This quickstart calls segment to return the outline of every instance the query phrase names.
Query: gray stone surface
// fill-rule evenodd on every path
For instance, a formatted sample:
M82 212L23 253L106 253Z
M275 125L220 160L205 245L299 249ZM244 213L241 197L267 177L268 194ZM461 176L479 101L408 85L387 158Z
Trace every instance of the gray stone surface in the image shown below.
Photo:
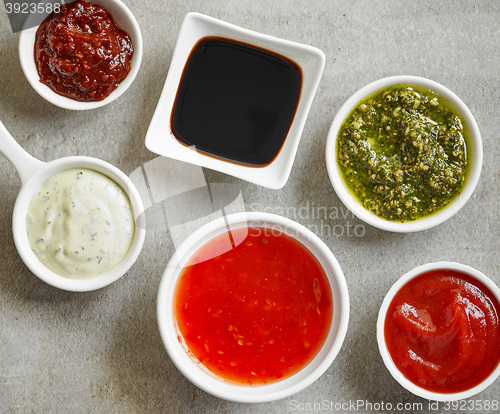
M417 265L440 260L459 261L481 270L499 284L499 233L500 147L498 143L500 92L500 3L496 1L427 0L407 2L383 0L338 1L334 0L228 0L224 1L162 0L148 1L126 0L141 26L144 39L143 65L133 85L119 100L101 109L84 112L65 111L46 102L33 91L22 73L17 53L19 34L12 34L2 1L0 8L0 120L26 150L43 161L71 155L88 155L105 159L129 174L157 156L145 149L144 138L164 83L182 19L188 11L198 11L253 30L316 46L326 52L326 68L305 127L290 179L282 190L268 190L206 169L207 182L238 183L247 210L263 210L285 214L316 230L338 258L350 290L351 316L346 340L336 360L318 381L298 394L281 401L258 405L233 404L213 397L191 385L175 368L161 343L155 316L156 294L162 273L175 248L167 228L161 224L162 212L154 206L148 210L149 227L143 252L129 273L109 287L90 293L68 293L45 284L28 271L19 257L13 243L11 217L20 181L15 169L0 156L0 413L277 413L327 411L335 404L346 404L340 412L382 412L380 404L418 404L407 412L452 412L441 403L436 411L424 400L408 393L392 379L379 356L375 334L376 315L385 293L400 276ZM353 91L378 78L400 74L414 74L434 79L453 90L470 107L481 129L485 154L482 176L473 197L457 215L438 227L415 234L392 234L365 225L346 211L328 180L324 153L327 131L336 112ZM471 400L499 400L500 380ZM377 405L349 409L348 403ZM325 219L322 207L333 214ZM482 412L467 408L459 411Z

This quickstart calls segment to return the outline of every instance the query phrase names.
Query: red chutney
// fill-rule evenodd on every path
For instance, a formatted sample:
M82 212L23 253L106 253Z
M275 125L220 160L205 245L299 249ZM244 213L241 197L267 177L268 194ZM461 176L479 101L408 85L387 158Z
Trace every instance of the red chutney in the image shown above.
M423 274L405 284L393 299L389 307L385 321L385 340L390 354L396 366L408 380L429 391L441 393L455 393L467 390L479 384L493 372L500 360L500 306L498 301L488 288L470 276L454 270L435 270Z
M209 259L187 267L182 271L175 295L175 317L180 334L179 341L187 347L187 351L215 375L226 380L242 384L260 384L271 383L296 373L315 357L321 348L328 334L333 312L331 289L326 274L317 259L300 243L289 235L271 229L257 227L238 229L229 233L233 240L244 240L224 254L214 257L212 251L219 251L227 240L228 233L218 236L197 252L191 260L197 260L201 257Z
M69 4L62 4L60 13L52 13L39 27L36 34L34 55L40 81L60 95L79 101L100 101L106 98L126 77L130 70L133 51L133 45L127 33L119 28L105 9L95 4L80 0Z

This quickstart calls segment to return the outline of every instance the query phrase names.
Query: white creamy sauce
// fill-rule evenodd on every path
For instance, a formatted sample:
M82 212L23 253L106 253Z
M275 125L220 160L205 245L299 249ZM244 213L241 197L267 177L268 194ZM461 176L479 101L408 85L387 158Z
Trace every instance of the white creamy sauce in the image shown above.
M117 265L129 250L134 235L135 227L132 209L129 199L121 187L105 175L89 169L71 169L55 175L48 180L33 197L30 203L26 220L28 236L31 248L42 263L57 274L71 278L91 278L108 271Z

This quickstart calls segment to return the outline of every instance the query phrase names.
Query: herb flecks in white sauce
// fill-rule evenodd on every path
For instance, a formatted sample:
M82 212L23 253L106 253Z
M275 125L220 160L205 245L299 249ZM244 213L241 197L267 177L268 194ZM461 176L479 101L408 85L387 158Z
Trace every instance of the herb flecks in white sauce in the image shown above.
M42 263L57 274L71 278L90 278L109 271L119 263L128 252L134 235L135 227L132 208L128 197L120 186L105 175L89 169L70 169L55 175L48 180L32 198L26 220L28 236L31 248Z

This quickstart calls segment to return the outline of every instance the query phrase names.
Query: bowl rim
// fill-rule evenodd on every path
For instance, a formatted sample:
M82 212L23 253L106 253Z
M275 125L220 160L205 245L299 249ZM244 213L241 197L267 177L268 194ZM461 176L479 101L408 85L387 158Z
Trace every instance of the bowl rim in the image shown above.
M394 363L386 346L384 332L385 320L388 309L392 300L396 294L406 283L424 273L434 270L446 269L455 270L468 275L479 281L486 286L500 303L500 290L496 284L484 274L472 267L457 262L441 261L425 264L417 267L411 270L399 278L391 287L384 298L379 310L376 327L376 333L379 352L387 369L395 380L403 387L415 395L429 400L446 402L459 400L471 397L481 392L494 382L500 375L500 362L492 373L483 381L479 384L467 390L454 393L440 393L427 390L415 384L406 378L399 370Z
M135 79L141 65L143 50L143 44L140 26L132 13L125 3L119 0L86 0L86 1L97 4L105 8L110 14L121 29L125 30L130 37L134 48L130 70L127 76L111 94L101 101L94 101L88 102L78 101L58 94L44 84L39 81L40 77L36 68L34 57L34 44L37 30L40 25L21 31L19 38L19 44L18 49L20 62L22 70L28 82L35 91L43 98L54 105L64 109L73 110L89 110L99 108L108 104L116 100L128 89Z
M130 179L118 168L100 159L83 156L72 156L58 159L45 163L36 174L23 183L15 202L12 218L12 226L15 245L19 255L30 271L40 279L50 285L63 290L75 292L83 292L96 290L109 285L123 276L132 266L136 261L144 244L146 228L143 203L138 191ZM114 267L107 272L91 278L76 279L62 276L47 268L38 258L30 247L26 229L26 216L32 196L49 178L59 173L74 168L81 168L90 169L101 173L116 182L124 191L127 195L131 204L135 222L135 228L131 246L122 260Z
M349 299L347 285L340 265L331 251L318 236L302 225L289 219L271 213L245 212L220 217L204 225L189 236L175 252L166 268L161 280L157 298L157 316L160 335L167 352L177 369L192 383L209 394L228 401L249 403L266 402L282 399L302 390L318 379L333 362L340 350L346 335L349 316ZM328 275L334 303L334 312L328 338L316 357L299 372L281 381L264 385L248 386L230 383L216 377L194 361L179 342L174 317L173 298L182 267L195 251L215 236L222 234L228 230L247 226L247 225L276 227L294 236L300 241L308 240L310 245L305 247L316 249L313 252L324 268L327 263L330 270L325 269Z
M482 140L478 125L470 110L458 96L446 87L437 82L420 76L404 75L396 75L383 78L369 83L351 95L338 111L334 118L327 136L326 153L326 161L329 178L336 193L345 206L355 215L366 223L383 230L394 232L407 233L425 230L441 224L457 213L466 203L470 198L476 187L481 173L483 158ZM355 107L366 97L386 87L401 84L426 88L445 98L462 116L469 130L470 136L470 146L471 158L469 170L465 185L462 190L447 206L432 214L413 221L403 222L390 221L377 216L362 205L351 193L340 174L336 157L336 148L338 132L344 121Z
M145 138L145 145L151 151L160 155L208 168L272 189L278 189L284 186L289 177L304 127L325 66L325 54L318 48L250 30L197 12L188 12L184 18L179 33L167 76L159 99ZM199 153L192 147L187 147L176 139L172 131L170 119L183 70L191 52L200 39L210 36L228 38L266 49L287 57L299 66L302 72L302 85L298 103L292 123L280 151L270 164L263 166L247 166L224 160L207 154Z

